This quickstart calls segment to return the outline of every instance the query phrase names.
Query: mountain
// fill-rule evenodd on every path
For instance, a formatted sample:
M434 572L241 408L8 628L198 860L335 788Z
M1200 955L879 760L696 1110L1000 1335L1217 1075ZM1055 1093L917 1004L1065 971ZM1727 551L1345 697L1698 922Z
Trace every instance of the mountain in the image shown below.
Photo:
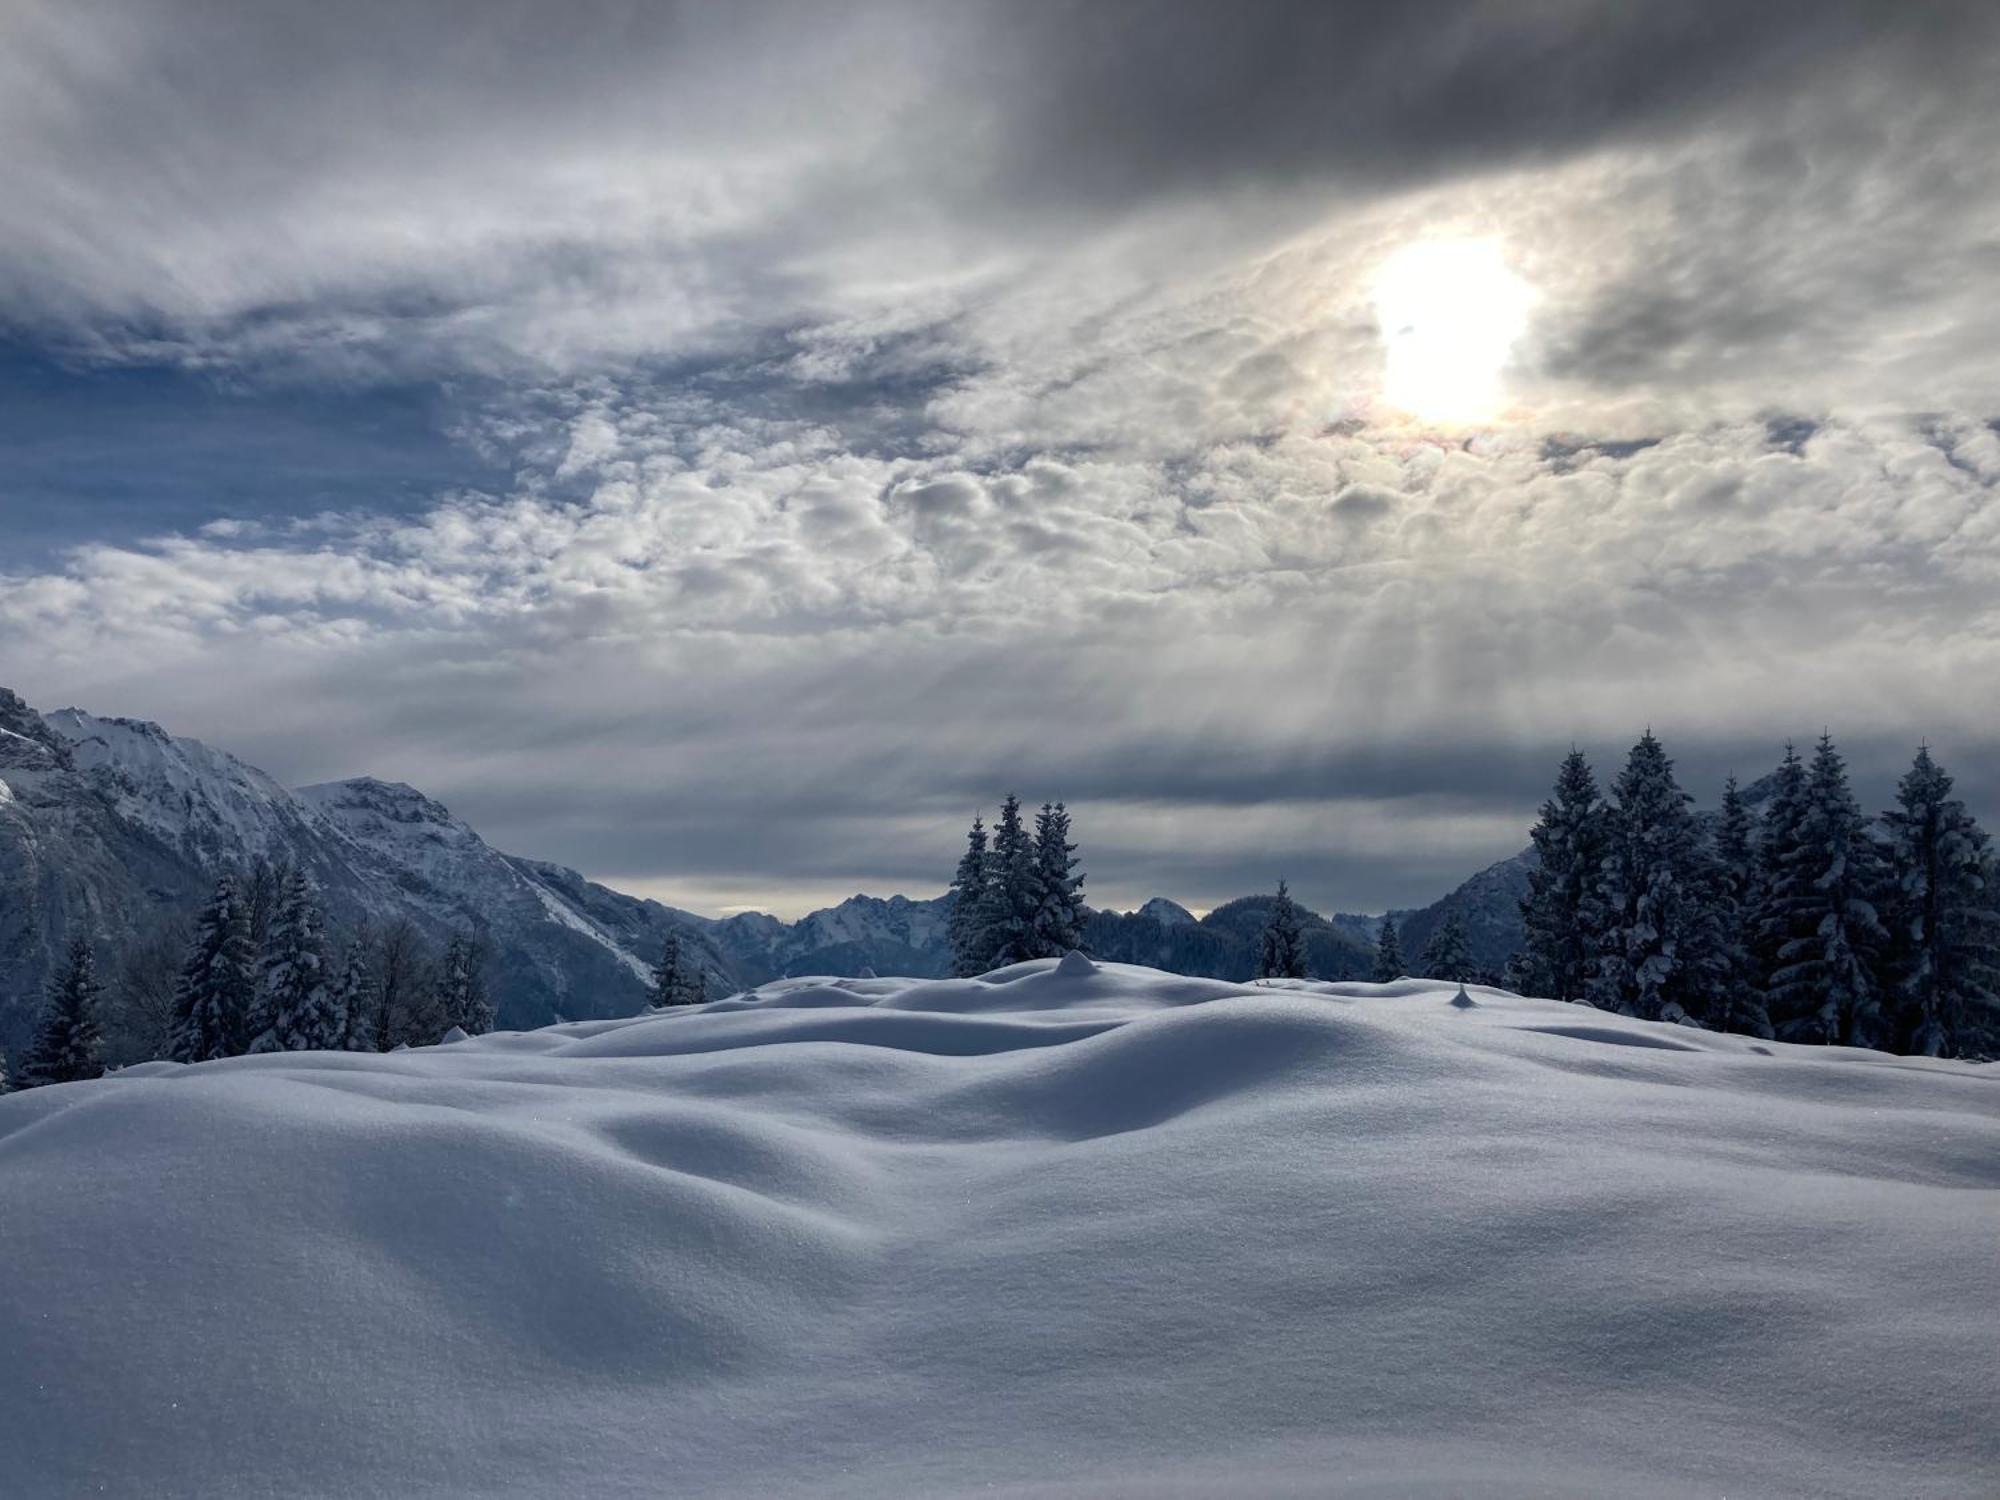
M319 884L335 934L407 920L435 942L463 929L482 938L502 1025L517 1026L633 1013L644 1004L649 968L671 930L716 989L731 990L798 973L867 968L930 977L950 968L945 926L950 901L858 896L790 924L756 913L717 921L609 889L564 866L498 851L441 803L408 785L366 776L293 789L224 751L139 719L98 716L73 707L39 714L16 694L0 688L0 1048L18 1049L27 1034L50 968L74 931L86 930L101 947L106 966L196 909L219 872L261 860L301 865Z
M494 995L507 1025L629 1013L643 1001L647 963L671 927L684 930L704 964L737 978L696 917L593 887L575 872L507 857L440 804L407 786L364 778L293 791L228 753L141 720L98 716L71 707L40 716L11 691L0 694L0 931L0 1046L21 1044L53 958L78 928L91 932L109 960L199 905L219 871L260 860L298 864L319 884L335 932L406 920L435 941L463 929L485 940Z
M1448 912L1458 912L1466 928L1469 950L1476 966L1497 976L1526 940L1518 903L1527 895L1529 872L1537 866L1532 847L1480 871L1437 902L1419 910L1397 914L1402 949L1413 965Z
M1094 912L1085 927L1085 946L1093 956L1118 962L1141 964L1186 974L1240 981L1256 974L1258 944L1273 897L1267 894L1237 898L1198 920L1177 904L1154 898L1134 913ZM1299 910L1311 973L1316 977L1335 979L1367 977L1372 971L1373 948L1302 905Z

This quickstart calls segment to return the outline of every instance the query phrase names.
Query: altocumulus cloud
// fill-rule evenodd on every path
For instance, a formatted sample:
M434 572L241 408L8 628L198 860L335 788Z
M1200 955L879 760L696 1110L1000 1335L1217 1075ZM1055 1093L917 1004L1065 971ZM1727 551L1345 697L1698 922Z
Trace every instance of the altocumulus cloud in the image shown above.
M860 886L935 887L966 815L1006 786L1083 803L1098 898L1216 900L1284 874L1317 905L1408 904L1518 843L1553 754L1574 738L1611 753L1650 720L1703 779L1762 770L1780 739L1832 723L1876 775L1926 732L1991 808L1992 713L1967 684L1993 680L2000 450L1991 104L1969 81L1996 56L1979 8L1755 7L1258 7L1249 20L1178 6L622 8L262 8L254 17L194 5L15 12L1 97L0 296L13 335L82 369L139 363L246 385L468 380L456 434L514 475L492 492L441 493L424 512L230 513L206 528L76 546L58 567L0 570L0 669L32 695L160 716L302 779L372 770L425 784L504 842L699 905L809 902ZM1398 245L1439 233L1497 237L1538 298L1501 421L1476 433L1431 431L1382 406L1370 277Z

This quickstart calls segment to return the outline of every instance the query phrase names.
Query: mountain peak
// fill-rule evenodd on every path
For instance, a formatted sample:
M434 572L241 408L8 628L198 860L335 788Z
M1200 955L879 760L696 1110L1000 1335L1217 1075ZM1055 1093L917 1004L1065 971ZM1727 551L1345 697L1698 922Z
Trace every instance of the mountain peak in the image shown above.
M1164 927L1196 924L1197 920L1187 908L1165 897L1156 896L1150 899L1137 909L1134 915L1152 919Z
M342 825L372 816L395 823L461 829L469 834L473 831L439 802L407 783L367 775L295 788L296 797Z

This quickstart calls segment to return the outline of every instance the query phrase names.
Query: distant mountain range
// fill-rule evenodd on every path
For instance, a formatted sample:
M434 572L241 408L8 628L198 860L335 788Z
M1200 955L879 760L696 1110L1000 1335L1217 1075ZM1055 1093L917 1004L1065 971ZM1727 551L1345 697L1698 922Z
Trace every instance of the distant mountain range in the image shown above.
M141 720L97 716L72 707L40 714L11 691L0 689L0 1047L16 1049L30 1026L53 960L76 930L87 930L111 958L198 907L220 870L262 860L298 863L318 882L336 930L405 919L435 939L466 929L484 939L503 1026L629 1014L643 1003L648 968L671 930L718 983L735 989L799 973L938 975L949 971L948 897L857 896L789 923L757 912L715 920L615 891L562 866L503 853L417 788L368 776L290 790L235 756ZM1132 914L1093 913L1086 941L1099 956L1214 977L1247 978L1270 896L1246 896L1198 919L1177 903L1157 897ZM1497 968L1521 939L1514 903L1525 886L1525 855L1481 873L1431 907L1397 915L1413 957L1448 908L1464 913L1478 960ZM1315 973L1338 978L1367 974L1379 917L1303 913Z

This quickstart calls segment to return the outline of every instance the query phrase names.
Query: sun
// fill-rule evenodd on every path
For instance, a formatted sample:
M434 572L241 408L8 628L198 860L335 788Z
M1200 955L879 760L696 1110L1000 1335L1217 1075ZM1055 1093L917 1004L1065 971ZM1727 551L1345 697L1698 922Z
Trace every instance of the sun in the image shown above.
M1373 287L1374 308L1388 354L1384 394L1387 401L1426 422L1451 425L1476 425L1492 421L1503 407L1502 373L1534 300L1533 289L1507 266L1498 240L1465 238L1420 240L1397 251L1383 264Z

